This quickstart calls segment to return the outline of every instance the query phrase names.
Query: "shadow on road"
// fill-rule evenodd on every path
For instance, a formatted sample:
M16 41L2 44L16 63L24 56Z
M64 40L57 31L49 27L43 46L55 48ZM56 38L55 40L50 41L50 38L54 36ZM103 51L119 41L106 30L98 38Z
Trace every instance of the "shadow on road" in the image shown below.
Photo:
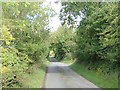
M48 60L51 62L58 62L58 60L57 59L53 57L49 57Z

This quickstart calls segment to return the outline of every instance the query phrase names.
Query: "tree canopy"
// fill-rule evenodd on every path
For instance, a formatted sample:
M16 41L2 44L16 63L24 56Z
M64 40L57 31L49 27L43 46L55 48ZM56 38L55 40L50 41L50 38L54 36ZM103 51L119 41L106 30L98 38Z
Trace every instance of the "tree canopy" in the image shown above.
M3 2L2 5L3 10L2 15L2 27L0 27L1 33L0 31L0 35L1 47L0 45L1 53L0 58L2 58L2 67L0 67L0 70L3 77L2 81L3 87L13 87L17 84L19 88L21 84L19 80L24 73L31 73L31 68L33 64L38 63L41 67L48 58L49 54L53 56L59 60L57 61L70 60L76 60L77 63L82 64L88 68L86 69L93 70L98 73L110 74L113 73L118 73L118 67L120 64L120 56L118 55L120 43L119 42L119 28L120 30L119 21L119 10L118 3L116 2L62 2L62 8L60 12L60 18L62 25L54 32L49 32L49 20L50 16L54 16L55 12L48 7L43 7L43 2Z
M67 2L63 3L64 8L61 10L61 20L65 23L74 27L76 25L75 22L75 18L76 20L78 16L81 17L81 20L79 24L77 25L76 36L75 35L77 47L76 48L76 57L80 63L82 62L88 64L86 65L91 65L90 68L97 70L101 69L101 70L106 72L106 70L109 72L113 70L117 70L119 61L118 48L119 44L120 45L118 36L119 38L118 29L119 29L118 22L118 16L119 18L118 11L118 3L116 2L112 2L108 3L102 2Z

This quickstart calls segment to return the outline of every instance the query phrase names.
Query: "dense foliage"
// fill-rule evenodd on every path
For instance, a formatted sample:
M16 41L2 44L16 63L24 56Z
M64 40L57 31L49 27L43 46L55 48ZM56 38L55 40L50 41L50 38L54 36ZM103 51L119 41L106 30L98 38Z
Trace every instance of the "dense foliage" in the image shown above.
M60 61L64 59L64 58L68 57L69 59L73 57L71 55L73 54L71 54L74 43L75 44L74 40L74 36L75 34L71 28L69 28L65 25L60 27L59 26L58 30L52 33L51 34L50 41L51 39L50 43L51 41L51 47L50 45L51 51L52 49L55 53L55 58L59 59L57 60Z
M85 64L88 68L90 71L90 69L95 70L99 73L102 73L107 74L114 71L114 72L118 72L118 66L120 58L118 54L118 47L120 44L118 41L119 34L118 33L119 26L118 25L118 4L117 2L111 3L93 2L89 3L81 2L83 3L73 2L65 2L67 3L63 3L63 8L61 11L61 20L64 21L63 24L66 23L69 25L70 25L77 28L76 33L76 40L75 40L77 45L74 56L78 59L79 63ZM81 17L81 19L80 23L76 25L76 19L79 17Z
M0 57L2 60L2 66L0 69L2 76L2 81L3 87L22 87L21 79L23 74L27 73L31 75L33 66L35 67L38 62L41 69L46 59L50 54L56 58L60 61L65 60L77 59L77 63L81 64L89 70L93 70L99 74L103 73L104 74L113 74L118 73L118 66L120 62L120 57L118 54L118 46L120 46L120 43L118 42L119 38L118 29L119 31L120 27L118 24L119 11L117 2L112 3L92 2L86 3L88 2L63 2L62 5L63 6L60 14L60 18L62 22L62 26L60 26L56 32L49 33L48 22L50 15L48 14L55 13L49 9L42 6L42 2L7 2L2 4L3 11L2 16L2 27L0 27L1 33L0 31L0 35L1 47L0 45L1 53Z
M49 36L49 30L46 28L45 28L48 24L48 13L44 12L48 10L48 8L44 8L42 7L42 3L36 2L37 3L21 2L10 2L6 3L2 3L3 12L2 15L2 30L1 35L2 35L0 40L2 45L0 47L1 50L2 66L0 69L2 74L2 83L3 87L12 87L15 85L21 86L19 79L20 81L22 77L22 74L27 73L32 73L32 71L31 69L33 64L37 62L39 62L39 65L42 66L43 62L44 61L45 61L47 56L48 56L49 49L47 45L49 45L46 41Z

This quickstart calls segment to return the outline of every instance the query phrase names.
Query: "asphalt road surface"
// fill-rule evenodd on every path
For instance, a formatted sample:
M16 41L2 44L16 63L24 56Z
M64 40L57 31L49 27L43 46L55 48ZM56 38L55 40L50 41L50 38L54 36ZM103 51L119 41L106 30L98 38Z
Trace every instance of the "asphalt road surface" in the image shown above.
M58 62L51 62L49 66L48 65L48 70L46 75L44 88L91 88L90 90L92 90L92 88L96 88L98 89L98 87L86 79L76 73L68 67L68 65ZM100 88L99 90L101 90Z

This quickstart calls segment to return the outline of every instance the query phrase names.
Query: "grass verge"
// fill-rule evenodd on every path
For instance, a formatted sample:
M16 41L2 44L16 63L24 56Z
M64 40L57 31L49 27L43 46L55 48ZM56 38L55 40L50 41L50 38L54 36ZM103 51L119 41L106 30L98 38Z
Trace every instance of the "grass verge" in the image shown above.
M70 64L71 64L75 61L69 60L62 60L61 63Z
M112 75L110 76L101 74L97 74L95 71L91 71L89 70L83 65L76 63L73 64L69 67L72 69L80 75L82 76L93 83L97 86L101 88L118 88L118 81L117 77Z
M30 72L32 73L26 73L22 75L22 79L20 80L22 84L21 87L24 88L42 88L42 87L44 83L43 84L44 81L46 69L46 67L48 63L47 63L44 65L40 66L39 63L35 63L31 68L33 68L29 70L32 70Z
M30 88L41 88L43 84L44 77L45 73L46 72L41 69L37 69L31 74L24 74L23 77L24 79L22 83L23 86L21 87Z

